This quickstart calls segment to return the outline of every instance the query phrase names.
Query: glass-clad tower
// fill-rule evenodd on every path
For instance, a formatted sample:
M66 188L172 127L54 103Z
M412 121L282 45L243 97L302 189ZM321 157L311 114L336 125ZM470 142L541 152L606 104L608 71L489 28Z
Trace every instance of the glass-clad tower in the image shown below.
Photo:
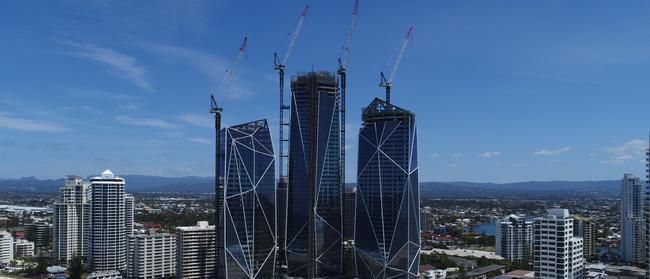
M292 95L292 102L290 126L288 199L286 246L288 269L288 275L292 277L330 277L339 278L342 272L342 200L343 186L340 181L340 173L339 106L338 83L333 74L328 72L309 72L293 78L291 83Z
M362 112L362 127L359 133L359 139L355 228L355 257L358 278L416 278L418 272L420 248L419 187L418 181L417 136L414 113L387 103L377 98Z
M224 260L226 278L272 278L274 274L276 250L275 187L275 156L267 120L259 120L225 128L221 130L221 144L223 159L224 195L223 231L217 233L222 233L223 247L222 251L217 251Z

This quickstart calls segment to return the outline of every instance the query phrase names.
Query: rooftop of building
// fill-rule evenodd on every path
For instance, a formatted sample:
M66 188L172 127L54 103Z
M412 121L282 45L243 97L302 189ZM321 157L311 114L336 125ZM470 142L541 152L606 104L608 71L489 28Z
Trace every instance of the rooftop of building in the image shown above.
M507 266L501 265L492 264L487 266L477 268L467 273L466 276L471 277L480 275L499 270L503 269Z
M321 79L328 82L336 82L336 78L334 73L329 71L321 70L320 71L300 72L298 72L296 76L293 76L291 80L292 82L305 80L309 78L316 78Z
M413 117L416 115L413 112L397 106L393 104L379 98L375 98L368 106L362 109L362 119L365 121L369 120L398 118Z
M198 221L196 225L194 226L181 226L176 228L176 230L186 231L205 230L214 230L215 226L213 225L209 225L208 221Z

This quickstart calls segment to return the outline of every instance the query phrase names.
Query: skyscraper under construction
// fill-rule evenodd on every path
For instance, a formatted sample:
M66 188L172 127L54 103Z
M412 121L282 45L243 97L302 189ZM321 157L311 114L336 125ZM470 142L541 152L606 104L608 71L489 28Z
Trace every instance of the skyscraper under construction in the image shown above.
M418 274L420 248L419 187L418 180L417 135L414 113L398 107L376 97L364 110L362 116L363 123L359 133L356 206L355 251L358 278L416 278Z
M338 83L333 73L327 72L308 72L293 78L291 84L291 108L288 176L288 199L286 245L288 275L294 277L340 277L342 272L342 200L343 186L340 179L340 152L341 148L339 114L339 98Z

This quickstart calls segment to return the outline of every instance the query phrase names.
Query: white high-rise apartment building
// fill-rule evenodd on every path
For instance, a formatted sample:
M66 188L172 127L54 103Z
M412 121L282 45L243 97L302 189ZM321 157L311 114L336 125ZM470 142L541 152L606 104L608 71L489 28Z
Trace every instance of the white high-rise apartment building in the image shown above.
M532 252L532 241L533 223L530 221L526 221L523 216L513 215L508 215L496 224L496 254L501 256L511 261L529 260Z
M644 197L643 186L640 179L630 174L625 174L621 181L620 194L621 197L620 206L621 241L620 248L621 257L624 262L631 263L641 263L645 261L645 232L644 209Z
M213 278L215 270L215 226L209 226L207 221L199 221L196 226L176 227L176 278Z
M86 256L88 249L87 233L89 229L89 218L90 214L89 209L90 187L90 183L85 181L79 176L68 176L63 187L60 188L60 194L58 198L54 203L53 228L53 256L62 261L67 262L75 256Z
M14 258L17 258L22 259L34 257L34 252L35 246L33 242L23 239L19 239L17 238L14 243Z
M7 263L14 259L14 242L13 238L11 234L5 231L0 231L0 263Z
M176 235L165 233L166 234L147 233L145 234L133 234L128 236L127 271L127 278L135 278L139 279L152 278L165 278L174 277L176 270Z
M535 278L548 279L566 278L569 279L579 279L584 278L583 266L584 266L583 248L582 238L574 236L573 218L567 209L549 209L546 217L539 217L534 220L533 231L533 267L535 274Z
M110 170L106 170L100 176L91 178L91 204L90 208L91 216L91 225L89 249L88 256L89 264L94 271L120 271L126 269L127 240L126 233L127 228L126 215L125 182L123 178L114 175Z

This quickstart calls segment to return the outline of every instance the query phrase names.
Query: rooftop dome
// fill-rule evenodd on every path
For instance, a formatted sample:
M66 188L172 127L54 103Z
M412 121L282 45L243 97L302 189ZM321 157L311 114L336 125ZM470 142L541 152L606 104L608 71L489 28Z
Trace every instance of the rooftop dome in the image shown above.
M108 169L106 169L103 173L102 171L101 177L104 179L110 179L114 178L114 174Z

